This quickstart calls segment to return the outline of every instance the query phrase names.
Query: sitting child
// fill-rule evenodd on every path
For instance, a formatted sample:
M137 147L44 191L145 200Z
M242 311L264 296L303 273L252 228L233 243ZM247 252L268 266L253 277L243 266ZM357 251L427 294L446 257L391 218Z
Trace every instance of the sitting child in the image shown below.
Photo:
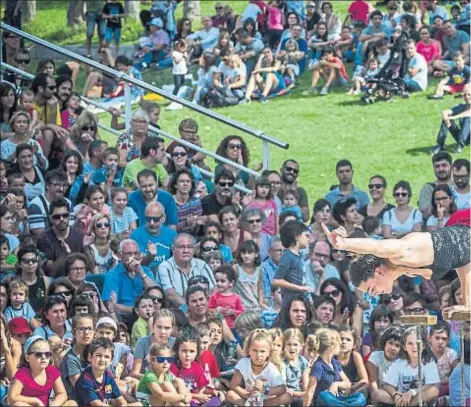
M448 71L447 76L439 82L435 94L430 96L430 99L442 99L446 93L454 94L459 93L463 91L465 85L470 82L470 78L471 72L470 67L465 64L465 59L464 55L460 52L456 52L453 58L455 65L452 69Z
M379 72L379 61L375 58L371 58L367 63L368 68L366 69L361 65L358 66L353 76L352 80L353 84L349 91L346 93L349 95L358 95L362 93L362 88L371 87L371 84L367 84L368 79L374 78Z
M332 42L336 56L344 61L351 62L353 56L352 52L354 47L353 43L354 39L349 26L344 26L341 32L340 37Z
M299 51L299 47L297 41L291 39L286 42L285 49L278 53L278 59L280 59L282 64L281 67L281 72L284 77L289 77L291 81L290 87L294 87L296 83L296 78L300 75L299 62L304 56L304 52Z
M283 205L282 209L280 213L281 214L288 211L296 213L297 220L303 221L302 213L301 209L299 205L299 201L300 197L298 192L296 189L290 190L292 189L282 192L282 201Z

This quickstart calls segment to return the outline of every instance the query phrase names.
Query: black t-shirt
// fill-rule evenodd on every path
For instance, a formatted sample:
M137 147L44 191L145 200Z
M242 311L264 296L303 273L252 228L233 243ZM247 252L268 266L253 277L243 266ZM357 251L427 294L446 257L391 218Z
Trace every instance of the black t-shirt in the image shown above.
M395 207L394 205L387 203L385 207L380 211L376 217L381 221L384 214L386 212ZM367 209L367 204L359 209L358 213L365 217L368 216Z
M231 205L231 201L229 198L224 204L220 204L217 199L215 194L214 192L204 197L201 201L204 216L205 215L217 215L219 212L223 207Z
M109 15L113 16L114 15L124 14L125 12L123 7L121 3L120 2L117 2L113 3L106 3L103 9L103 14ZM113 17L109 19L107 19L107 27L114 28L121 28L122 26L120 17Z
M315 12L311 18L312 19L306 19L306 28L308 32L314 30L315 25L316 25L320 22L321 18L320 14L316 12Z

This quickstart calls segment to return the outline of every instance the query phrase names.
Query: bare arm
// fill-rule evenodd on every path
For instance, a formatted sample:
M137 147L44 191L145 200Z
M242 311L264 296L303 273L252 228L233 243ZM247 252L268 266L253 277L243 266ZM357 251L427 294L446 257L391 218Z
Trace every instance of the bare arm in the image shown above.
M378 377L378 369L374 364L369 361L366 364L366 368L368 375L370 384L370 388L371 392L378 389L377 381Z
M358 374L360 380L351 387L351 392L353 393L361 390L367 387L369 382L368 377L367 371L364 364L363 360L360 354L359 353L354 351L353 354L354 361Z
M177 293L175 289L176 288L170 288L166 290L165 291L165 296L168 301L177 306L179 306L185 304L185 302L184 298Z
M142 359L135 359L134 361L133 368L131 374L131 376L140 380L143 376L140 372L142 365Z
M67 393L64 385L61 378L60 377L55 380L54 385L54 392L55 396L53 400L50 402L49 406L54 407L59 407L63 405L67 400Z
M317 386L317 378L313 376L310 376L308 385L303 401L303 405L306 406L310 406Z
M246 399L249 397L250 393L241 386L242 384L242 380L243 378L240 372L241 371L236 370L231 380L230 385L230 389L237 393L240 397Z
M312 288L310 287L305 286L301 286L294 284L282 279L273 279L272 282L272 286L275 287L279 287L291 290L303 292L307 291L308 292L312 292Z

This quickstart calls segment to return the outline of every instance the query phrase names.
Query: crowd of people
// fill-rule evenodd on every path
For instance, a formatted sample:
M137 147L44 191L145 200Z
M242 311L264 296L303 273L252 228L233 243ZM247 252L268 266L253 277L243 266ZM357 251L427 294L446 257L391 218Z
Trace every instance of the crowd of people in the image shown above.
M52 60L42 61L31 83L13 74L4 75L1 91L0 228L0 406L199 405L395 406L418 405L419 395L427 405L448 406L470 405L470 324L447 320L444 311L451 306L470 306L461 286L460 271L449 267L432 281L423 273L396 275L387 291L382 284L365 288L352 277L354 259L334 241L330 231L342 226L345 236L397 242L411 233L444 231L455 215L470 208L470 161L443 151L447 131L464 143L469 140L470 85L461 88L465 103L443 112L443 123L429 169L432 178L413 194L408 180L388 180L380 174L370 174L367 190L354 183L354 167L349 159L340 159L330 175L334 184L310 206L306 187L299 179L301 168L295 157L285 160L278 169L265 170L256 178L225 163L212 168L205 155L175 142L167 143L148 127L159 128L160 105L144 99L133 113L129 130L118 121L119 112L111 107L112 127L123 132L112 145L101 139L97 116L81 107L75 83L79 65L69 63L58 66ZM261 56L245 48L254 70L269 69L252 74L240 98L256 94L262 78L266 86L279 86L286 77L277 75L283 64L272 51L323 27L327 41L336 41L335 35L346 37L346 29L326 1L316 21L309 2L304 16L303 2L286 1L288 30L272 28L273 11L278 2L257 13L262 1L250 1L244 16L228 17L230 8L217 4L215 17L202 21L208 36L188 38L192 30L179 23L165 33L179 44L170 54L174 62L186 53L204 61L222 56L223 69L235 71L240 55L222 50L216 56L206 41L213 31L217 42L225 28L229 45L233 34L251 43L262 42ZM388 52L388 44L374 36L379 12L358 9L364 1L353 1L348 22L365 21L365 48L379 40L379 54ZM216 154L248 168L253 165L244 137L229 135L220 141ZM31 56L15 34L4 32L6 61L27 71ZM104 74L90 71L86 89L119 95L120 84ZM178 124L181 140L203 147L197 122L189 117ZM421 331L400 325L403 315L436 315L439 323ZM136 72L168 49L145 53L145 43L140 67L121 55L114 61L120 70ZM168 10L150 18L149 30L159 34L160 20L169 25L172 13ZM237 95L237 86L232 87L213 65L208 65L207 75ZM296 61L286 60L286 74L295 82L305 55ZM444 244L446 257L439 259L442 268L451 263L457 251ZM430 18L444 17L441 7L428 0ZM313 71L320 78L328 66L322 56ZM379 25L396 23L404 29L403 18L393 14ZM435 97L457 89L442 80ZM330 57L342 60L343 44L338 43ZM462 53L455 61L458 70L469 54ZM252 31L237 27L252 18ZM107 47L100 45L104 58L113 59ZM251 195L239 192L237 185L252 189ZM418 335L424 344L421 356L417 350ZM119 31L109 31L106 38L119 38ZM203 170L214 170L215 178L210 180ZM388 182L395 205L388 203ZM466 379L462 400L461 375ZM438 62L429 72L441 72ZM418 377L418 363L422 364L422 377ZM262 46L268 32L269 47ZM105 4L114 10L116 1ZM366 26L369 14L374 25ZM271 67L260 68L269 59ZM108 11L118 19L121 14ZM464 365L459 363L463 351Z

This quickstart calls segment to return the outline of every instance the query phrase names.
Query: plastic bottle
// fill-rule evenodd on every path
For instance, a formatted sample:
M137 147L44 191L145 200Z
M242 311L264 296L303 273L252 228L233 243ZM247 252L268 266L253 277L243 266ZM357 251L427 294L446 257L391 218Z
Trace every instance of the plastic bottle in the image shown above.
M231 343L230 348L228 354L227 363L234 366L237 360L237 347L238 343L236 339L235 339L231 341Z

